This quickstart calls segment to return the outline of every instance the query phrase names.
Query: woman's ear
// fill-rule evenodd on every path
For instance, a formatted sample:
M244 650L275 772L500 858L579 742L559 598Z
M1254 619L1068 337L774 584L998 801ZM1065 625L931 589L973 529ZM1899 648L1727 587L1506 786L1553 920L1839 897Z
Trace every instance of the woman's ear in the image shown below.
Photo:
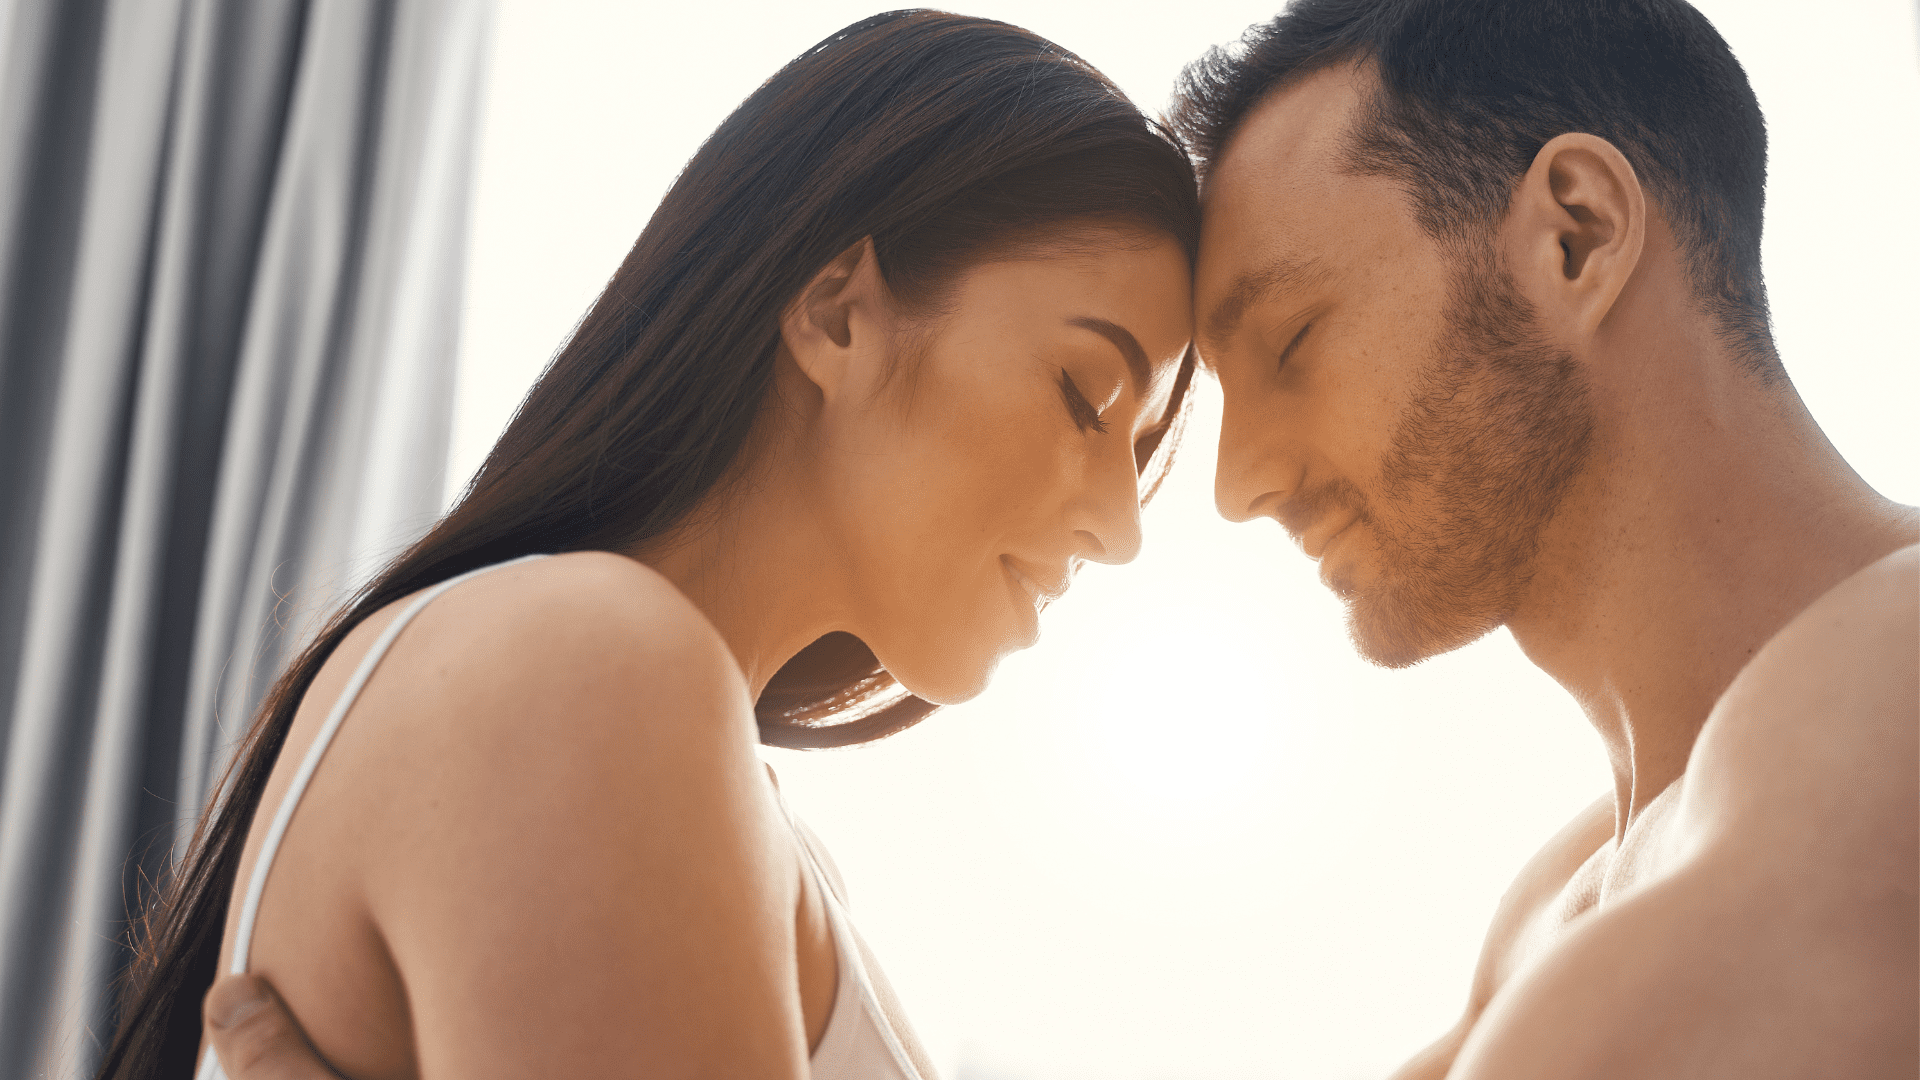
M1527 294L1548 308L1542 314L1578 338L1590 337L1609 313L1639 263L1644 246L1648 212L1644 191L1630 162L1611 142L1588 133L1565 133L1543 145L1518 187L1504 228L1509 266L1527 280Z
M782 342L800 371L829 403L873 389L884 375L886 319L889 299L870 237L862 239L826 264L788 307L781 317Z

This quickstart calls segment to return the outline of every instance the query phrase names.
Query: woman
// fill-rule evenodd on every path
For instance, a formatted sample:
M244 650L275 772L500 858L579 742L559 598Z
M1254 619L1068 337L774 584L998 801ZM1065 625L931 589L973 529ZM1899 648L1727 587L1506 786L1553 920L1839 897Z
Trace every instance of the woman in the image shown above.
M878 971L850 929L825 858L786 813L754 746L834 747L885 736L980 691L1001 654L1035 641L1038 615L1082 560L1126 562L1139 546L1140 473L1163 473L1190 368L1188 279L1199 217L1189 162L1100 75L1041 38L996 22L916 10L873 17L838 33L785 67L742 104L691 160L609 285L524 404L457 507L338 616L276 686L147 937L101 1076L187 1075L200 1055L199 999L217 971L250 970L271 980L328 1063L347 1076L648 1075L911 1077L930 1074Z

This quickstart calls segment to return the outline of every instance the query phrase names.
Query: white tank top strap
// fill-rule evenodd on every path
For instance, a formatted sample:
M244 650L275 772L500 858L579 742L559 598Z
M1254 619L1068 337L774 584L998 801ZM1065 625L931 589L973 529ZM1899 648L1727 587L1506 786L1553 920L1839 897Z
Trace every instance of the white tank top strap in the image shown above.
M879 1003L858 937L849 915L792 812L775 786L775 796L787 817L806 867L825 906L834 940L838 972L835 998L829 1022L810 1058L811 1080L923 1080Z
M274 860L296 808L340 726L358 696L400 633L431 601L460 583L493 570L547 556L535 554L475 569L433 585L416 597L382 632L359 663L307 751L268 828L250 876L237 923L229 973L242 974L248 970L251 943L265 886ZM226 1080L210 1045L196 1074L196 1080Z

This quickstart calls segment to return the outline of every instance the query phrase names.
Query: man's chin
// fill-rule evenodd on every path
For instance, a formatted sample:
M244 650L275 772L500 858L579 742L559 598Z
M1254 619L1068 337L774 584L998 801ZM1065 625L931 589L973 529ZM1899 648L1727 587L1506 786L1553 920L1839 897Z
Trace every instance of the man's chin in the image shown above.
M1365 661L1387 669L1405 669L1433 657L1461 648L1486 635L1505 621L1501 614L1476 614L1455 609L1443 609L1434 603L1400 594L1399 590L1336 588L1347 608L1347 628L1352 645Z

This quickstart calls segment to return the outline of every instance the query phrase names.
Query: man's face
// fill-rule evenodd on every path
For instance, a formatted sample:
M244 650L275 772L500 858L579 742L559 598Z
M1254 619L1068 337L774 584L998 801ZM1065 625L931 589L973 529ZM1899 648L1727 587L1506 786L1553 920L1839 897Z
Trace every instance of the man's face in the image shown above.
M1348 172L1349 123L1372 88L1371 72L1343 66L1308 77L1253 109L1210 174L1196 284L1197 341L1222 383L1225 401L1216 492L1219 509L1230 520L1275 517L1321 565L1321 578L1345 599L1355 646L1371 661L1396 668L1463 645L1507 621L1524 596L1542 531L1585 460L1593 421L1575 359L1541 339L1529 306L1497 258L1497 234L1443 244L1423 230L1396 181Z

